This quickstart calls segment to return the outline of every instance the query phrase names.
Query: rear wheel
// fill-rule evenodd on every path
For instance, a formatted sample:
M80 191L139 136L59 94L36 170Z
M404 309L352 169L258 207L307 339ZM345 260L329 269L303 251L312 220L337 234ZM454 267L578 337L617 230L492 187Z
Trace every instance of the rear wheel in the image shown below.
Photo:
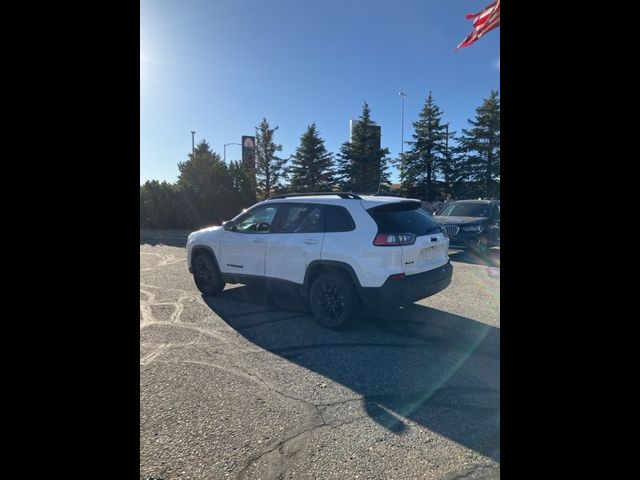
M309 300L310 308L316 320L322 325L327 328L334 329L344 329L358 318L361 309L358 297L352 283L343 277L337 274L322 274L314 280L309 293Z
M194 280L198 289L205 295L217 295L224 289L225 283L222 279L211 255L207 253L200 253L195 258L193 262Z

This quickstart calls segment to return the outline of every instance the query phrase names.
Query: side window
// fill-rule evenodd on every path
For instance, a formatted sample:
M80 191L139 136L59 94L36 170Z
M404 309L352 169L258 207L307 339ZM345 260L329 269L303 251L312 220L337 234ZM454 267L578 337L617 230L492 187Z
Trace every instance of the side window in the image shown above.
M308 204L292 205L286 206L280 217L279 222L274 232L277 233L305 233L322 232L323 228L322 209L320 205Z
M351 216L345 208L337 206L325 205L325 232L338 232L351 231L355 229L355 225Z
M271 225L276 214L278 207L274 205L265 205L255 208L242 215L235 220L236 226L235 231L241 233L267 233L270 231Z

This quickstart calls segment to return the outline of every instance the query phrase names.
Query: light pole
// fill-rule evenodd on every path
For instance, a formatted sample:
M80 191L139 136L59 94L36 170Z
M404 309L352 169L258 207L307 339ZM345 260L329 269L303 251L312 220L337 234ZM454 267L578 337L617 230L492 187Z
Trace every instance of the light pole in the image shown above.
M224 155L224 161L226 164L226 147L229 145L238 145L242 146L242 144L238 143L226 143L228 144L224 144L224 149L223 147Z
M191 131L192 137L192 153L193 155L195 151L194 136L196 132L195 131Z
M448 143L449 135L449 123L448 123L446 124L445 125L445 146L447 171L450 171L451 165L450 166L449 151ZM445 178L447 189L448 190L447 195L451 194L450 193L451 188L450 181L450 176L446 174Z
M400 90L399 94L401 98L402 107L401 126L401 144L400 165L400 169L401 185L404 180L403 171L403 159L404 133L404 101L407 94L401 91ZM402 191L402 184L401 186L401 193Z
M404 139L403 135L404 121L404 100L407 95L404 92L400 91L399 94L402 100L402 109L401 130L401 156L403 153L403 149Z

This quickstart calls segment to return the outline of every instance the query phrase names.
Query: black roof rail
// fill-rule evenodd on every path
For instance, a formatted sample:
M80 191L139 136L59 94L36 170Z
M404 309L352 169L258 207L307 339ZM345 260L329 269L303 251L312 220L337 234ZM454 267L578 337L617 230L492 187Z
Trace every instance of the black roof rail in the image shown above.
M281 194L270 197L266 200L271 200L284 199L292 197L317 196L321 196L334 195L338 196L343 199L350 199L361 200L362 198L358 195L353 193L347 192L314 192L312 193L299 193Z

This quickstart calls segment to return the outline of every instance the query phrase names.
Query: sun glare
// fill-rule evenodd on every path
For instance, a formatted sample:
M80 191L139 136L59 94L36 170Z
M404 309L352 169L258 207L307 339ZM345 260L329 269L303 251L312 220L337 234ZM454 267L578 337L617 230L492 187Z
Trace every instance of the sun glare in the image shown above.
M141 48L140 53L140 76L141 80L144 77L145 73L145 66L147 62L147 59L143 50Z

